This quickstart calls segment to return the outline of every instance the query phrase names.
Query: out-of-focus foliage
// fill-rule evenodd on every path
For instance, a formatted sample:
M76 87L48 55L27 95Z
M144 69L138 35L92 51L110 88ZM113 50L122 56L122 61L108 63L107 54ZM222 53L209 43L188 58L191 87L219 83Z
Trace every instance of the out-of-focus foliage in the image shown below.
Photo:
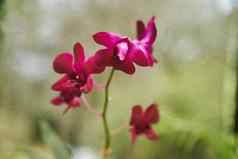
M67 0L23 0L19 1L7 0L0 9L2 34L0 34L1 45L0 60L0 158L9 159L42 159L67 158L69 149L75 154L74 158L85 155L85 147L90 149L91 156L99 156L99 151L103 143L103 129L100 121L86 110L83 106L62 116L64 108L54 107L48 103L53 94L50 90L50 86L59 77L52 71L51 64L52 59L58 52L72 50L72 44L76 41L82 42L86 48L87 55L91 55L100 47L93 43L91 35L98 31L112 31L135 37L135 20L139 19L148 20L151 15L157 16L160 24L159 31L159 41L154 49L155 55L160 61L159 65L151 69L137 69L135 76L129 76L117 71L111 87L111 96L109 112L110 126L113 130L129 120L130 108L135 104L147 105L155 101L160 104L161 122L155 127L160 135L160 141L153 143L141 138L134 147L130 143L128 130L124 130L118 135L113 137L113 159L135 159L164 159L234 159L238 158L238 141L231 131L234 106L235 77L234 56L237 48L237 22L238 14L236 9L237 1L213 0L153 0L149 1L145 0ZM86 97L100 111L103 97L102 92L96 91ZM98 82L103 84L108 74L104 73L96 78Z
M4 19L3 18L6 14L6 10L5 3L6 5L6 0L0 0L0 19Z
M43 122L40 123L40 124L42 132L41 131L43 142L51 148L49 149L52 149L54 153L56 158L59 159L70 159L71 157L71 151L69 146L65 146L68 144L64 144L50 127L47 123Z

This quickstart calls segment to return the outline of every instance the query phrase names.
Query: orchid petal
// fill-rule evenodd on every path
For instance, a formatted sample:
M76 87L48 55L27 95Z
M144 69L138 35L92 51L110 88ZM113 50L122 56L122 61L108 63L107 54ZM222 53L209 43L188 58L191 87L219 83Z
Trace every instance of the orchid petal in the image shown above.
M84 59L85 59L84 50L83 46L78 42L74 44L74 59L76 64L79 63L83 63Z
M69 107L80 107L80 98L78 97L73 97L75 98L71 98L73 99L71 100L67 103Z
M139 49L135 49L137 50L134 50L133 55L134 56L133 61L138 65L143 66L147 66L148 65L147 58L149 56L146 56L146 52L145 54L142 50Z
M148 129L147 129L145 133L146 137L150 140L155 141L153 140L158 140L159 138L159 137L156 133L152 128Z
M56 82L53 84L51 88L53 89L51 90L57 91L61 91L63 87L63 86L69 79L68 75L66 75L64 76Z
M92 91L94 85L94 81L93 78L89 77L88 77L87 81L84 86L83 86L80 88L82 92L83 91L84 93L88 93Z
M135 105L132 109L131 116L130 125L140 126L143 122L143 111L142 106L138 105Z
M155 104L151 104L146 110L144 115L145 119L149 125L150 124L157 123L159 120L159 115L158 106Z
M61 74L62 73L71 73L73 70L72 66L73 64L73 56L69 53L62 53L58 55L57 55L54 60L53 63L53 67L55 71L56 72Z
M136 141L138 134L137 135L136 130L133 126L130 130L131 136L131 141L133 145Z
M144 21L138 20L136 23L137 35L137 39L140 40L142 39L145 29L145 26L143 22Z
M114 65L115 68L124 72L131 75L132 74L135 72L135 67L133 63L131 61L127 60L128 61L122 61L124 62L117 64L116 62Z
M152 17L149 21L145 29L143 37L140 39L143 43L152 44L153 44L155 40L157 35L157 31L155 21L155 17Z
M100 49L102 50L98 50L95 54L94 59L95 57L95 63L99 66L112 66L113 64L113 51L110 49Z
M101 45L108 47L108 48L112 48L116 43L122 39L123 38L119 35L111 32L99 32L93 35L93 40L94 38L95 42Z
M133 47L131 53L133 58L132 58L134 62L138 65L143 66L153 66L154 62L155 64L155 59L152 54L152 50L151 46L148 46L148 45L141 42L135 41L133 43Z
M112 59L112 52L111 52L107 49L102 49L98 51L97 51L94 56L91 57L85 62L84 67L86 71L88 74L95 73L100 73L104 71L106 66L111 66L113 62Z
M120 60L121 61L122 61L126 58L128 51L129 47L127 42L120 42L122 43L118 43L117 46L116 46L114 51L118 54L117 55Z
M51 100L51 102L52 104L56 106L58 106L64 103L64 100L59 96L55 97Z
M101 73L105 70L105 66L101 65L97 65L97 63L95 61L94 57L90 57L87 61L84 66L85 72L86 70L87 74L91 74L96 73L94 74Z

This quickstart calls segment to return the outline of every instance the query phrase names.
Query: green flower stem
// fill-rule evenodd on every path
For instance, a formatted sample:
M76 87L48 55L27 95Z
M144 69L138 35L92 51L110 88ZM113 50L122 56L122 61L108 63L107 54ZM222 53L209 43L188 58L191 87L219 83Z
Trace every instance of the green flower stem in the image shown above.
M111 137L110 131L108 126L107 115L107 111L109 99L109 87L112 80L113 75L115 71L115 69L112 69L111 71L105 87L105 97L104 101L103 110L102 114L103 124L105 135L105 141L104 150L105 152L110 151Z

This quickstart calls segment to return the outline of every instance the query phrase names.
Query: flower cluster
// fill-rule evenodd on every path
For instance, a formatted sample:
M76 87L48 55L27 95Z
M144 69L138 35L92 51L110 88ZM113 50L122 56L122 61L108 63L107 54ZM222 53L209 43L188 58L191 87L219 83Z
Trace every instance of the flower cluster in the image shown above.
M152 67L157 61L153 55L153 45L157 36L157 32L155 20L153 16L146 25L141 20L137 21L136 26L137 35L134 39L130 39L129 37L110 32L99 32L93 35L93 38L96 43L104 47L98 50L90 57L86 59L83 46L78 42L73 45L73 53L69 52L64 52L57 55L54 59L53 64L53 68L55 72L62 75L62 77L52 85L52 90L58 92L58 96L54 97L51 101L51 103L57 106L64 104L67 106L64 112L66 112L72 108L80 107L80 98L82 94L92 92L94 85L93 75L101 73L108 67L112 67L113 70L119 70L130 75L134 74L136 69L135 65L146 67ZM159 116L158 109L154 103L143 112L142 107L138 106L133 107L131 121L130 120L132 141L135 142L137 135L144 134L151 140L157 139L158 137L151 127L151 124L157 123L159 120Z

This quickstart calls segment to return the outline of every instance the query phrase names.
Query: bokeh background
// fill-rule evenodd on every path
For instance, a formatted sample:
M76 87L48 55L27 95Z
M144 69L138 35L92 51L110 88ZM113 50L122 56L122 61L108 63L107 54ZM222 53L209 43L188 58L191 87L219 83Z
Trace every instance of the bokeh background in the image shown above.
M160 140L156 142L151 142L142 137L134 146L130 144L129 134L127 128L112 138L113 153L111 158L117 159L238 159L238 142L234 128L234 124L236 84L238 44L238 0L233 0L78 0L0 0L0 119L0 159L7 159L100 159L99 152L103 143L103 132L102 123L92 114L86 111L84 106L62 116L64 108L52 106L49 101L55 94L50 90L51 84L60 77L53 72L51 64L53 57L59 52L72 50L72 45L79 40L85 47L88 56L92 55L99 46L94 43L92 37L93 33L100 31L111 31L130 36L135 38L135 20L140 19L147 20L154 15L158 17L159 36L155 46L154 54L160 61L159 65L152 68L137 68L136 74L132 76L117 72L111 86L110 106L108 114L110 129L118 128L122 124L129 121L130 109L134 104L141 104L146 106L153 102L159 102L161 113L161 122L154 127L160 135ZM99 112L102 108L103 92L96 91L86 96ZM108 71L96 77L98 83L104 84L108 74Z

